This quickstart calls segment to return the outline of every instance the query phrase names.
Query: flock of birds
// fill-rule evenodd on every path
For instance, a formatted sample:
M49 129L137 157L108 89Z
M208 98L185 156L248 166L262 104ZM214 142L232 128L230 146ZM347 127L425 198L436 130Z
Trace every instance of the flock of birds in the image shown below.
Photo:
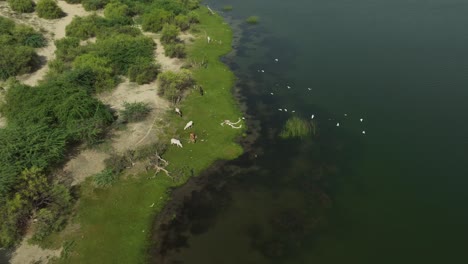
M278 111L284 112L288 112L288 109L286 108L278 108ZM286 85L286 87L288 90L292 88L291 87L290 85ZM258 70L258 72L265 73L265 70L261 69L262 70ZM338 121L336 124L336 127L340 127L340 123ZM367 131L363 130L360 132L364 135L367 133L365 132ZM315 115L313 113L311 116L311 119L314 119L315 117ZM275 58L274 60L275 62L279 62L279 59ZM364 119L362 118L359 119L360 122L364 122ZM312 88L308 87L308 91L312 91ZM292 113L293 113L297 112L294 110L289 111ZM274 92L270 92L270 93L273 97L274 93ZM349 115L345 114L343 115L346 117ZM331 120L330 118L329 120Z

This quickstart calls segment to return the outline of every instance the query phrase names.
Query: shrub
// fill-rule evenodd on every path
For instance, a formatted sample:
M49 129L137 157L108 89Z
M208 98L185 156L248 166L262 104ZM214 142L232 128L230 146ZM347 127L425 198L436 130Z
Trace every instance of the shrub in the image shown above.
M30 207L28 203L24 198L19 195L15 195L4 203L1 204L0 209L0 247L10 247L14 245L21 237L26 225Z
M183 58L186 56L185 45L181 43L177 43L179 44L168 44L164 46L165 50L165 55L172 58L176 57L179 58Z
M2 45L0 48L0 80L5 80L10 77L31 72L36 66L40 64L39 58L35 51L32 48L23 46L12 46Z
M21 45L28 46L34 48L38 48L43 47L46 45L46 41L42 34L36 31L31 27L23 25L17 25L13 31L12 32L13 36L16 41L16 43Z
M99 187L106 187L110 186L115 183L115 182L118 178L118 174L114 173L115 172L111 169L106 169L101 172L97 174L94 175L93 178L95 185Z
M107 0L81 0L81 3L86 11L95 11L103 8L109 1Z
M11 20L4 17L0 16L0 35L9 34L13 31L15 27L15 23Z
M180 32L176 25L165 24L163 28L161 34L161 39L160 37L161 42L166 44L168 43L172 43L178 41L178 36Z
M296 137L301 138L310 135L312 131L312 125L309 121L301 119L302 118L296 117L291 117L293 118L288 119L281 133L280 132L280 137L285 139L288 138L294 138Z
M66 37L55 41L56 50L55 55L56 55L56 59L65 62L70 62L72 61L83 52L84 48L80 46L80 39L75 37Z
M160 66L158 64L152 63L150 60L142 58L141 57L140 62L136 62L136 63L129 67L128 74L129 79L133 82L137 82L139 85L149 83L156 79L157 76L160 70Z
M70 4L77 4L81 3L81 0L66 0L64 1Z
M57 4L58 3L54 0L39 0L36 7L36 11L39 17L47 19L55 19L63 17L65 14Z
M198 23L200 22L200 18L198 14L192 11L187 14L187 15L190 23L193 24Z
M115 73L122 75L127 75L130 67L141 62L141 58L153 58L155 44L151 38L143 36L133 37L121 34L119 35L115 35L111 38L107 38L102 40L98 39L93 48L92 53L100 57L106 58L110 63L110 65Z
M147 13L142 16L142 29L145 31L155 32L159 32L163 27L164 24L168 23L172 20L173 16L173 13L166 10L160 9L153 9L151 12Z
M113 24L126 25L131 24L132 22L130 11L127 5L117 2L111 2L105 6L104 13L105 17L110 20Z
M188 30L190 27L190 21L188 16L184 15L178 15L174 18L174 22L180 29L182 31Z
M74 60L73 65L75 69L82 72L86 72L86 77L93 81L91 81L94 87L94 92L100 92L111 89L115 87L117 83L113 76L113 71L110 66L110 62L108 59L91 54L85 54L79 56Z
M160 89L158 90L158 94L174 102L181 96L183 91L195 84L193 77L191 72L187 70L182 70L177 73L170 71L163 72L159 76L160 85Z
M92 37L95 37L99 31L106 23L105 19L100 17L95 14L89 16L83 17L77 17L79 16L74 17L70 24L67 25L65 29L67 37L75 37L80 39L85 40Z
M22 13L29 13L34 12L34 2L31 0L8 0L8 3L13 11L19 12Z
M151 109L148 105L147 103L141 102L137 102L131 103L125 102L124 105L124 109L120 111L120 115L123 122L135 122L143 120L151 111Z
M259 23L259 17L257 16L251 16L247 18L246 21L249 24L255 24Z

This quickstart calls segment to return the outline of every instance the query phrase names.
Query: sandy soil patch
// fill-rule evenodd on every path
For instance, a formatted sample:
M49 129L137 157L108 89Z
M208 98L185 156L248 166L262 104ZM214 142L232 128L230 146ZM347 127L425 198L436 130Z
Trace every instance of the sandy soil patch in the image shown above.
M110 154L104 153L106 152L91 149L87 149L82 151L75 157L66 163L63 171L73 178L72 186L78 184L84 181L88 177L98 173L105 169L104 160L108 158Z
M12 255L11 264L19 264L42 263L47 263L50 258L55 257L59 257L62 249L53 250L43 249L36 245L32 245L27 242L30 238L30 235L25 237L19 246Z
M122 110L125 102L144 102L148 104L152 110L150 115L144 121L127 124L127 129L120 131L116 131L115 135L112 139L112 147L117 151L121 153L129 149L133 149L138 146L149 144L155 142L157 139L154 132L158 130L153 127L156 120L161 119L163 114L169 109L169 102L163 99L157 95L157 87L156 82L143 85L138 85L125 80L123 83L119 84L117 88L109 93L101 94L98 98L104 103L108 105L115 110Z

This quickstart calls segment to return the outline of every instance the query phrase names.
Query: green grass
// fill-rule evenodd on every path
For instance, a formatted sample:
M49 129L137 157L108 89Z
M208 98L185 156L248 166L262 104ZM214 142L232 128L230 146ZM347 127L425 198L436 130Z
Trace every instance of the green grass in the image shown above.
M258 16L251 16L247 18L246 21L249 24L258 24L260 19Z
M314 124L306 120L304 120L298 117L293 117L288 119L281 133L280 132L280 137L285 139L290 138L300 138L305 137L309 135L313 132L315 135L314 128Z
M227 66L220 62L219 57L231 51L232 31L221 17L211 15L205 7L198 11L201 21L199 28L203 33L188 49L188 59L192 61L208 60L208 67L194 68L194 76L205 92L204 97L194 90L183 103L181 108L184 113L184 119L174 114L168 116L172 129L168 132L177 134L185 148L170 147L163 157L171 163L167 168L171 172L184 168L193 169L196 175L219 159L234 159L244 151L234 141L243 131L220 126L221 121L226 119L237 120L241 114L231 92L234 81L234 76ZM67 257L58 261L62 263L101 263L144 263L149 242L151 223L169 198L169 188L180 185L186 181L188 176L176 182L161 173L154 178L149 174L143 174L117 181L112 187L105 189L94 188L89 180L81 186L82 193L73 222L80 226L79 230L68 235L58 237L64 241L75 241ZM194 120L193 130L198 136L198 143L188 145L189 132L182 129L189 120ZM215 42L207 43L204 32L214 40L220 40L222 44Z

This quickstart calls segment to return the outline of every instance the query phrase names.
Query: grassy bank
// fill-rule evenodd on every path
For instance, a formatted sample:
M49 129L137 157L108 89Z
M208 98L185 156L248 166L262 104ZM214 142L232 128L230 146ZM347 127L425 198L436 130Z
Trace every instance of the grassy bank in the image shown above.
M168 188L183 184L189 175L175 182L162 173L153 178L152 173L136 175L119 181L109 189L95 189L89 181L81 186L81 196L76 214L70 226L78 227L76 232L68 228L63 234L55 235L55 241L66 241L71 246L67 250L67 257L58 261L64 263L144 263L147 246L149 241L151 224L157 214L163 207L169 197ZM220 126L221 122L226 119L236 121L241 115L231 91L234 81L234 76L218 58L231 50L232 32L219 16L210 14L204 7L195 12L200 15L199 35L193 44L188 47L187 61L200 63L204 60L206 67L195 67L193 71L195 79L205 92L204 96L193 90L180 106L184 113L184 118L169 112L170 134L176 134L184 144L183 148L170 147L163 157L170 162L168 171L189 170L197 174L219 159L234 159L242 153L242 148L233 141L242 131ZM181 129L190 120L195 121L193 130L198 136L198 142L194 144L187 144L188 134ZM208 44L206 36L210 37L212 41Z

